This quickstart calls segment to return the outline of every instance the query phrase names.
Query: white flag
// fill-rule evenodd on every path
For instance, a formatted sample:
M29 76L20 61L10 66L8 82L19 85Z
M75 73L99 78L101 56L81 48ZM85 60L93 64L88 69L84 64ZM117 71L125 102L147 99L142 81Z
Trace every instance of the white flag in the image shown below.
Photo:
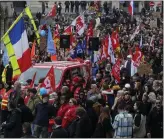
M132 35L130 39L130 41L134 39L136 35L140 32L140 25L138 25L135 31Z
M109 34L108 43L108 53L110 56L112 65L113 64L115 64L115 60L114 53L113 49L110 35Z

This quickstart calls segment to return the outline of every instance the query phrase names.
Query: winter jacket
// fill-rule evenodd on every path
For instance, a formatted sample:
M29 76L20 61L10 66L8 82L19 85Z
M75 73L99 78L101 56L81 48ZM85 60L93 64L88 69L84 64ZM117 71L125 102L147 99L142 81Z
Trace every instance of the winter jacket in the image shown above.
M91 121L87 114L86 115L82 117L78 120L76 125L75 136L73 137L78 138L90 138L92 134L92 126Z
M86 102L86 110L89 117L91 121L92 127L92 132L93 134L96 128L96 125L98 121L98 116L96 112L93 107L94 102L89 100Z
M67 111L70 107L70 105L68 104L62 104L59 109L57 113L57 116L59 116L63 119L64 116Z
M9 116L7 118L6 124L2 126L4 129L4 138L20 138L22 134L22 125L21 110L19 109L14 109L14 110L10 112Z
M20 98L22 93L20 92L22 91L13 91L12 93L11 91L9 98L9 102L12 102L13 103L16 108L17 106L17 104L19 103L17 103L19 99Z
M61 127L63 126L59 126L57 127L56 127L52 133L50 138L68 138L68 132L63 128Z
M76 105L72 106L67 110L67 111L64 116L63 120L62 121L62 126L63 128L67 128L70 123L77 118L76 113L76 108L79 106L74 106Z
M163 108L160 109L162 110L157 110L157 109L155 106L149 114L147 122L147 132L151 133L151 137L154 138L163 138Z
M36 116L34 122L33 120L33 124L44 127L48 127L49 123L49 119L53 116L54 116L54 110L53 106L47 103L41 103L41 102L36 106L35 113L36 111Z
M38 103L42 101L40 100L39 96L35 96L34 98L30 98L27 104L27 107L31 110L33 115L35 114L35 109Z
M25 105L23 105L18 108L21 110L22 114L22 123L26 122L30 122L28 123L32 122L34 117L33 118L32 111Z

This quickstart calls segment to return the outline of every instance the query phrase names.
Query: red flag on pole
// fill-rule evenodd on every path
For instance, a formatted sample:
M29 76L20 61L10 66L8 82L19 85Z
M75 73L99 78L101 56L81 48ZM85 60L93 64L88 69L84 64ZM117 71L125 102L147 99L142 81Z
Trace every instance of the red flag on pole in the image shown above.
M48 93L52 93L50 92L55 91L55 77L54 70L53 66L52 66L49 71L46 77L41 85L41 87L45 87L46 88Z
M47 15L47 17L52 17L56 16L56 3L51 10Z
M134 4L133 0L131 0L129 4L128 9L130 15L133 16L133 10L134 6L133 8Z
M36 73L38 72L35 72L33 76L32 81L30 85L30 88L33 88L34 86L35 79L36 77Z
M114 31L113 30L111 37L112 44L113 48L113 50L116 50L119 46L119 39L118 32Z
M132 59L134 62L134 66L138 67L140 65L143 55L141 51L137 48L136 49L136 50L134 54Z
M117 59L116 63L113 65L112 70L111 72L117 83L121 82L120 81L120 59Z

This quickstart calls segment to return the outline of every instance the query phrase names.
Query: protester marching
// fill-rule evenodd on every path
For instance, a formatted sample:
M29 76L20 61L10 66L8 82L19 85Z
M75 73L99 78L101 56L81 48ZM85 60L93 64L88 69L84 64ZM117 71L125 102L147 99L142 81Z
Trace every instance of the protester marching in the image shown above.
M29 6L26 5L25 9L21 12L1 39L5 47L3 51L3 55L0 59L0 106L0 136L6 138L163 138L163 53L163 17L158 10L154 13L151 9L142 8L141 12L137 16L134 12L135 1L131 0L128 7L127 11L116 8L110 9L107 1L67 1L63 2L55 1L51 11L39 13L34 17ZM62 10L64 3L66 9ZM154 21L158 22L154 26Z

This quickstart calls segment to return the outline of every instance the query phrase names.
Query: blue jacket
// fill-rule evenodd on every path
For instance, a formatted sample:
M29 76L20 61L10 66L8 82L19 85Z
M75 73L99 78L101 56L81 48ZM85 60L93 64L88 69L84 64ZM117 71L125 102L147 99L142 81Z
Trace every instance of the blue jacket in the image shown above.
M48 127L49 123L49 119L53 116L54 116L55 112L53 106L47 103L39 103L36 107L35 114L36 112L36 116L35 119L33 123L34 124L41 126Z

